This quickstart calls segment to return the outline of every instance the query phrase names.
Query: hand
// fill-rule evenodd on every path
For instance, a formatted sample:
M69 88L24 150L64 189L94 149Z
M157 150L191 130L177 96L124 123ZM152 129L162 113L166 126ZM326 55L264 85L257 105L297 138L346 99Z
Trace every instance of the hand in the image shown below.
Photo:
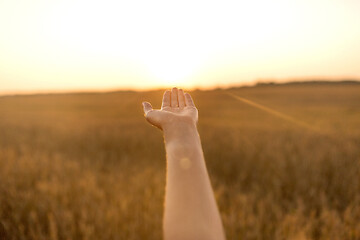
M149 102L143 102L143 105L145 116L148 122L157 127L163 130L169 127L171 128L175 125L184 123L187 124L196 124L198 120L198 112L191 97L189 93L184 93L182 89L173 88L171 91L167 90L164 93L163 97L162 106L160 110L154 110Z

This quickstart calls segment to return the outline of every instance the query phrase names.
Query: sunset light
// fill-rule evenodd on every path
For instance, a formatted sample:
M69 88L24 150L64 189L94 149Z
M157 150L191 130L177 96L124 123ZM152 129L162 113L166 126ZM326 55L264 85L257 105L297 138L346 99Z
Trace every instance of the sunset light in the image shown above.
M264 79L299 79L318 78L335 79L360 77L360 27L359 2L354 0L340 1L287 1L283 0L269 1L160 1L45 1L41 0L31 1L14 0L0 2L0 74L1 92L91 89L136 88L147 88L166 87L175 85L185 87L206 87L236 84Z
M360 24L360 0L101 0L0 0L0 239L101 240L125 239L158 240L224 240L228 239L315 240L360 240Z

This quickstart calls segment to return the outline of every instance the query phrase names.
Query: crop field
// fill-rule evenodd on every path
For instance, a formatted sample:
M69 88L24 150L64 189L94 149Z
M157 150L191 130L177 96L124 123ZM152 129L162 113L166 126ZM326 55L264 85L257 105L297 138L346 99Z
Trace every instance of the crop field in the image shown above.
M143 116L141 101L150 101L156 108L160 107L163 90L144 92L125 91L121 92L8 96L0 97L0 239L47 239L56 240L79 239L122 239L130 240L162 238L162 222L166 166L165 154L161 132L147 123ZM227 239L296 240L314 239L329 240L351 240L360 239L360 84L299 84L295 85L274 85L206 91L195 91L191 93L199 111L199 129L208 170L222 217Z

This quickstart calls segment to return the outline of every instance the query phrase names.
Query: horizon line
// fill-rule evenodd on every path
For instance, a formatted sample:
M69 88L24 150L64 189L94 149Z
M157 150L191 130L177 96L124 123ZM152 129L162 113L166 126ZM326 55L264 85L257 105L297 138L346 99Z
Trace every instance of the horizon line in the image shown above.
M213 85L208 87L200 86L189 87L183 88L189 91L203 90L201 91L209 91L218 89L222 89L224 90L234 88L242 88L249 87L282 85L301 84L314 84L319 83L324 84L328 83L332 84L341 83L353 83L360 84L360 78L325 79L327 78L319 79L290 79L286 80L272 79L259 79L255 81L229 84L221 84ZM80 94L103 93L126 92L145 92L158 91L171 88L167 86L162 87L158 86L159 87L146 87L142 88L134 87L120 87L98 88L85 88L63 89L56 89L22 90L7 91L1 92L0 90L0 97L13 96L25 96L40 95L73 94Z

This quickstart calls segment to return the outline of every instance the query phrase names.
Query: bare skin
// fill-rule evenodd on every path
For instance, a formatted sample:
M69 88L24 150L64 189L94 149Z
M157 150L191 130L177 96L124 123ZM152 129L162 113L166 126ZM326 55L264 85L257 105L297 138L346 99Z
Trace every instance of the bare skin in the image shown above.
M150 103L144 101L143 105L146 119L150 123L163 131L167 156L167 179L165 201L165 209L163 227L165 240L223 240L225 237L220 216L215 199L207 171L200 140L196 126L198 119L198 112L189 93L184 93L182 89L173 88L171 91L165 91L161 109L157 110L153 109Z

